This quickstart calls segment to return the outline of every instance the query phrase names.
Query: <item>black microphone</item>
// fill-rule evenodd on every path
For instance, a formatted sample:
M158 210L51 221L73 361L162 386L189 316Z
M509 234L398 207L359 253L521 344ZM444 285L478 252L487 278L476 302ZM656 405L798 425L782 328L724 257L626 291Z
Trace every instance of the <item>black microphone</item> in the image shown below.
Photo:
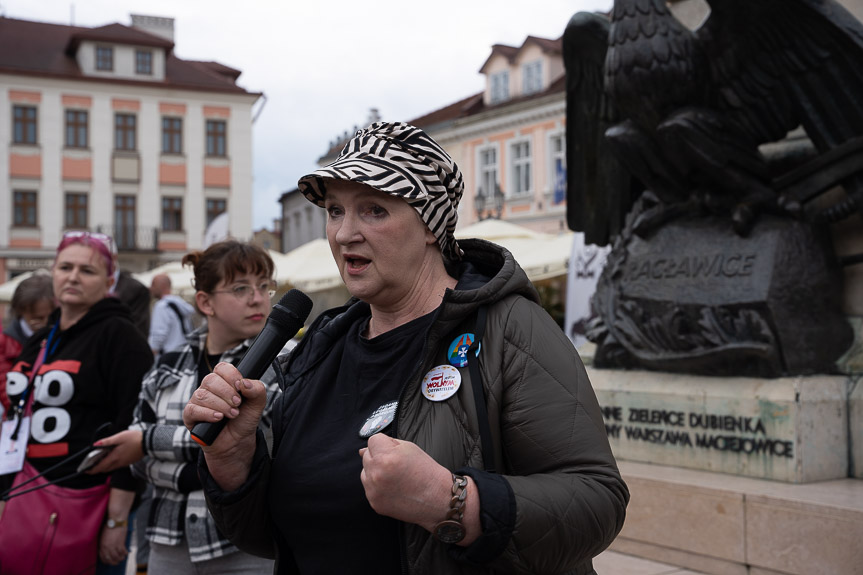
M247 379L260 379L289 339L293 337L303 325L310 313L313 303L307 295L296 289L291 289L274 305L265 325L237 366L238 371ZM225 417L215 423L205 422L196 423L191 432L192 439L203 446L210 446L227 423L229 418Z

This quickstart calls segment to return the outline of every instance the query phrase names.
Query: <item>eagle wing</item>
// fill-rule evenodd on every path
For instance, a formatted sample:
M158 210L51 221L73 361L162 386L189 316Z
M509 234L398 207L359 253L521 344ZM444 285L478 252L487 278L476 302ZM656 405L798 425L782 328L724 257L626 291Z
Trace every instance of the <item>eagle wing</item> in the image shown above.
M798 125L802 125L815 146L822 153L863 133L863 24L834 0L710 0L711 14L696 34L709 63L714 88L713 97L714 105L726 114L733 126L757 144L779 140Z
M634 199L632 178L611 150L604 136L606 130L619 120L616 110L604 89L604 67L608 44L609 22L606 17L594 13L578 12L570 19L563 36L563 55L566 72L566 100L567 222L569 229L585 233L585 244L606 245L622 230L625 216L632 206Z

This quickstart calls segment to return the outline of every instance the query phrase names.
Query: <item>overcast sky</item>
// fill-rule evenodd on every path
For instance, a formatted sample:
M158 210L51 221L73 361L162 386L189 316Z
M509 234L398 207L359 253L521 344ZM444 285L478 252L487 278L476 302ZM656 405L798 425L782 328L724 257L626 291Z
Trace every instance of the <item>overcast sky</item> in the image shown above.
M265 93L266 100L253 129L254 211L253 228L271 227L280 194L294 188L298 178L316 167L316 161L339 134L365 124L371 108L377 108L384 121L410 120L484 89L484 78L478 71L495 43L520 46L528 34L552 39L561 36L570 17L580 10L609 10L613 0L437 0L430 2L411 0L244 0L233 2L215 0L0 0L0 13L7 17L83 26L99 26L116 22L130 26L132 13L175 18L175 54L182 59L216 61L243 71L237 83L249 91Z

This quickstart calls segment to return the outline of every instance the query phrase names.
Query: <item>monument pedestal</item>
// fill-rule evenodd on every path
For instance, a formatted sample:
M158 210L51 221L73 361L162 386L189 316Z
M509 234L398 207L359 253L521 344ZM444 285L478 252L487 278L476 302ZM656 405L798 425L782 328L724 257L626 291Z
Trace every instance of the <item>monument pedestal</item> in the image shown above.
M861 573L863 560L863 480L853 477L863 461L856 460L863 444L863 422L850 414L860 413L862 386L847 376L813 376L770 379L750 378L719 378L659 372L610 370L587 367L603 413L609 440L631 494L625 525L611 550L715 575L792 575Z
M625 523L611 550L714 575L777 575L846 574L861 573L863 563L863 480L850 478L802 484L763 480L705 471L633 462L619 459L619 467L632 495Z
M849 477L849 440L854 441L849 425L849 398L852 382L847 376L799 376L771 379L740 377L713 377L645 371L628 371L587 368L601 407L611 445L618 459L675 466L771 480L801 483Z

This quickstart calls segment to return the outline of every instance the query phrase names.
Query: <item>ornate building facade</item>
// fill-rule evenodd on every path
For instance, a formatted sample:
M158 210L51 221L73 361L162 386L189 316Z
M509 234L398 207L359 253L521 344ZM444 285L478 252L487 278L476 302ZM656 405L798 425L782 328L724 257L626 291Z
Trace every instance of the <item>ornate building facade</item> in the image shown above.
M132 15L132 25L113 24L91 28L0 18L0 275L0 283L16 274L50 265L56 245L66 230L104 231L115 237L122 266L138 272L202 246L206 226L221 213L228 212L230 236L248 239L252 231L252 107L262 94L249 91L236 84L241 72L218 63L184 60L174 56L173 19Z

